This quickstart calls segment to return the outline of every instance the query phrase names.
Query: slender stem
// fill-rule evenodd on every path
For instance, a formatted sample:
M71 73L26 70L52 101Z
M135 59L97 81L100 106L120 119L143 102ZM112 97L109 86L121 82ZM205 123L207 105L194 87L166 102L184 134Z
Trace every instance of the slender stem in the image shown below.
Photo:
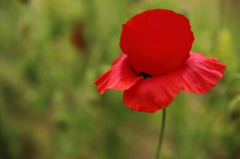
M155 159L160 159L161 149L163 141L164 133L165 124L166 114L166 108L162 110L162 119L161 128L159 136L158 146L157 147Z

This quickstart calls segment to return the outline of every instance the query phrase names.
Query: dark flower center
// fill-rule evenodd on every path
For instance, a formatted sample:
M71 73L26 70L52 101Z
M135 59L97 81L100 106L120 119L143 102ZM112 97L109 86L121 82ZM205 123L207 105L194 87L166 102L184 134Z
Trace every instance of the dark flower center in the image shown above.
M144 72L140 72L141 75L143 76L142 79L148 79L153 77L151 75Z

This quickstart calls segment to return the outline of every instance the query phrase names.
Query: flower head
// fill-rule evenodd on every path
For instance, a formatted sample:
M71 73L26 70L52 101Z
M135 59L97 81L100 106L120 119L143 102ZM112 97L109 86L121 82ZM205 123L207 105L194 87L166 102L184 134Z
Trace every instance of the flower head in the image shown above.
M194 40L193 33L188 19L182 15L169 10L159 9L154 10L149 10L136 15L125 24L124 23L120 40L120 46L123 52L112 64L112 68L97 79L94 83L98 86L98 90L102 95L107 89L124 90L123 100L125 105L133 110L152 113L158 110L163 109L169 105L178 94L180 90L190 93L204 94L218 82L221 78L226 66L220 63L217 59L207 58L203 54L190 51Z

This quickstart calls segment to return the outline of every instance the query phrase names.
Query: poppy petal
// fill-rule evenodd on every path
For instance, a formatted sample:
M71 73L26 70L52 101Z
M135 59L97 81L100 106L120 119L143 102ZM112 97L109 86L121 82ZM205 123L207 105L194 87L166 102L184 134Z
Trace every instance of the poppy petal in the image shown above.
M222 64L216 59L204 57L203 54L191 52L190 57L187 61L185 65L178 70L172 73L176 76L175 80L175 84L178 84L181 89L188 93L192 93L203 94L208 92L212 87L216 85L219 80L224 76L222 75L225 70L226 66Z
M153 113L158 110L160 109L164 109L166 107L172 102L174 97L177 96L180 90L177 86L178 85L171 84L173 79L171 74L161 76L157 77L148 79L142 79L140 80L134 85L129 89L124 91L124 95L123 99L126 106L133 110L143 112Z
M125 105L133 110L138 111L152 113L160 109L163 109L169 105L172 101L174 97L178 95L179 92L182 88L185 92L192 93L203 94L207 92L222 78L222 74L225 70L226 66L222 64L216 59L208 58L199 53L190 52L190 57L187 61L185 65L177 70L165 75L160 76L148 79L141 79L134 85L129 89L124 91L124 95L123 99Z
M123 54L121 56L116 59L111 69L99 77L95 82L95 83L98 87L98 90L102 95L107 89L124 90L128 89L133 85L140 79L140 75L138 75L135 73L134 73L128 60L127 55Z
M123 26L120 42L120 46L124 54L128 55L130 62L136 72L144 72L154 77L171 72L182 66L186 61L189 57L189 53L194 39L190 24L188 19L182 15L169 10L159 9L154 10L150 10L136 15L132 18L125 24Z

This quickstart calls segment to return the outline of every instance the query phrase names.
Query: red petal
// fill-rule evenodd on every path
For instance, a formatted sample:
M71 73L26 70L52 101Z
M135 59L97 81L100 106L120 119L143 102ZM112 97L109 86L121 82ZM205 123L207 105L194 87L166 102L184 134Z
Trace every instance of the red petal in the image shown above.
M102 95L107 89L124 90L128 89L137 82L140 78L140 76L134 73L130 65L128 60L127 55L122 54L121 56L117 58L114 62L114 64L111 69L99 77L95 82L95 83L98 87L98 90Z
M191 93L203 94L209 91L212 87L216 85L219 80L224 76L222 74L225 70L226 66L222 64L216 59L204 57L202 54L198 53L191 52L190 54L190 58L187 60L186 65L181 68L173 73L176 77L175 83L177 83L181 89L182 89L186 92Z
M132 66L138 72L144 72L150 74L154 77L173 71L183 65L189 57L189 53L194 39L188 19L182 15L181 15L169 10L158 9L146 11L135 16L128 21L123 27L122 33L120 41L120 46L123 52L128 55Z
M222 78L222 74L225 70L226 66L222 64L216 59L208 58L203 56L202 54L191 52L190 57L187 61L185 65L177 70L168 74L148 79L144 79L140 80L134 85L129 89L124 91L124 102L126 106L136 111L139 111L152 113L158 110L167 107L171 103L173 99L178 93L180 88L189 93L195 93L202 94L207 92Z
M142 79L140 80L134 85L129 89L124 91L124 96L123 100L125 105L133 110L138 111L152 113L160 109L164 109L166 107L172 102L173 98L173 97L178 96L177 95L180 90L176 85L172 84L172 79L170 74L166 75L148 79Z

